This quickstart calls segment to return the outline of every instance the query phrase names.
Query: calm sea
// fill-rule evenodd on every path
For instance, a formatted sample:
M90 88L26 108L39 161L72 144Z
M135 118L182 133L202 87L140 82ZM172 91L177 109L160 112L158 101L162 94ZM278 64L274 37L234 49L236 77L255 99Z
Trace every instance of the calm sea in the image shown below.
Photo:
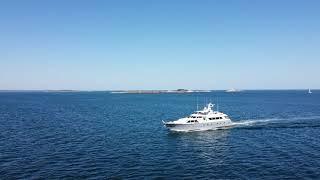
M238 93L225 93L220 91L209 93L177 94L112 94L105 92L65 92L61 93L47 92L0 92L0 179L143 179L203 179L320 179L320 91L313 91L312 95L304 91L246 91ZM219 110L229 115L236 123L235 127L227 130L207 131L203 132L171 133L162 126L161 120L173 120L187 115L196 109L196 98L200 106L210 100L219 104Z

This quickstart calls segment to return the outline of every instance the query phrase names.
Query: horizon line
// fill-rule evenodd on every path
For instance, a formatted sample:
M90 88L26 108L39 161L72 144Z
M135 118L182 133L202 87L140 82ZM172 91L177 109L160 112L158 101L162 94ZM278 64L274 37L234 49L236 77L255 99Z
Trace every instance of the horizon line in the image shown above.
M34 91L38 91L45 92L50 91L69 92L105 92L130 91L167 91L178 90L176 89L120 89L114 90L110 89L102 90L86 90L68 89L0 89L0 92L12 92L17 91L15 92L21 91L19 92ZM309 90L307 89L316 90L320 90L320 88L250 88L246 89L235 89L238 90L244 91L259 90ZM230 90L228 89L186 89L184 90L201 91L221 91Z

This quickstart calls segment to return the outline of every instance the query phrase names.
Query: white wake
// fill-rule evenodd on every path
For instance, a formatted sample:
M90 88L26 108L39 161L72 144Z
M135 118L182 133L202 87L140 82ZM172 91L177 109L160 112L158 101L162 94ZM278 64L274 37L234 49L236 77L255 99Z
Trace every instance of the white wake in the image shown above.
M320 121L320 116L308 116L306 117L296 117L278 118L274 118L256 119L251 119L236 121L233 122L233 125L238 126L252 126L257 124L262 125L262 124L275 123L287 123L300 121L313 120L319 119Z

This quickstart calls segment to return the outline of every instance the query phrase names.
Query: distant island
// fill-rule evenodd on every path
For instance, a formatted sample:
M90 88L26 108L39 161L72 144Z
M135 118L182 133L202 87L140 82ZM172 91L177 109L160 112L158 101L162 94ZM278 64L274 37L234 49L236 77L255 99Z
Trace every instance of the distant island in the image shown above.
M65 89L67 90L0 90L0 92L81 92L81 90L69 90Z
M113 91L110 93L117 94L127 93L132 94L152 94L169 93L186 93L203 92L212 92L208 90L192 90L182 89L178 89L176 90L125 90Z

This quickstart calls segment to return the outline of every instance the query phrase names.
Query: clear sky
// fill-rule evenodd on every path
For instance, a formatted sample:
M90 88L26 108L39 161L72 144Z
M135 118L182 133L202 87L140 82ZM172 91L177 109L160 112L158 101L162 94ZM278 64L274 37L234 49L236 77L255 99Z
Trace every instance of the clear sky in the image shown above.
M178 88L199 89L225 89L229 88L250 89L277 89L320 88L320 0L226 0L113 0L85 0L2 0L0 4L0 89L66 89L89 90L130 89L174 89Z

